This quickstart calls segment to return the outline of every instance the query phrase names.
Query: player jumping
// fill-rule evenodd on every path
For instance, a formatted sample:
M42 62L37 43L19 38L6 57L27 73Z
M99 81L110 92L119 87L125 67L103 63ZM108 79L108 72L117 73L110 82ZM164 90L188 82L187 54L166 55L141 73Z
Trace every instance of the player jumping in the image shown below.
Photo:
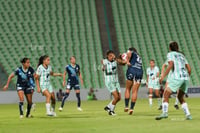
M129 112L129 115L132 115L135 105L137 98L138 89L139 89L143 75L142 60L137 51L135 48L129 48L130 53L129 51L127 54L127 62L128 68L126 74L126 78L127 78L126 82L125 99L125 107L124 111L126 112L130 111ZM131 101L130 110L129 110L129 106L130 94L132 88L132 96Z

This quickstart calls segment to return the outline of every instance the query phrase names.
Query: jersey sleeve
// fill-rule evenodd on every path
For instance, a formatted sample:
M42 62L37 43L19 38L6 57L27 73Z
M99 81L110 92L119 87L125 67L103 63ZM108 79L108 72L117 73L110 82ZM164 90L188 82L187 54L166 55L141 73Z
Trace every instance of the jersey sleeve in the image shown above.
M149 75L149 68L147 68L147 72L146 70L147 75Z
M107 63L107 59L103 59L103 65L106 65Z
M52 68L49 64L48 68L49 66L49 71L52 72Z
M35 71L31 66L30 68L31 74L34 74L35 72Z
M36 71L36 74L40 76L42 72L41 67L39 66Z
M19 73L19 68L17 68L14 72L15 75L18 75Z
M167 60L163 63L166 65L168 65L168 60Z
M156 73L160 72L159 71L159 69L156 65Z
M173 61L173 54L172 53L168 53L167 56L167 62L172 61Z
M187 59L185 57L185 64L189 64Z

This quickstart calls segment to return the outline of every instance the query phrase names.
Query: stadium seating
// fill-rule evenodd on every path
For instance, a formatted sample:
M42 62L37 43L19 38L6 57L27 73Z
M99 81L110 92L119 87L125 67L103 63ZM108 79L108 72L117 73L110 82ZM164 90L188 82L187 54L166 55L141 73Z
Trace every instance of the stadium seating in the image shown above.
M51 64L55 72L64 72L65 65L69 63L69 57L73 55L77 56L77 63L80 64L81 70L84 80L84 88L94 87L99 88L104 86L103 81L102 72L96 68L100 65L100 61L102 58L102 52L99 31L96 12L95 4L93 0L24 0L2 0L0 3L0 51L0 62L8 74L12 72L16 67L20 65L19 60L25 56L31 58L31 63L36 69L37 62L40 55L47 54L51 57ZM62 78L52 78L52 83L55 89L62 88Z
M200 61L200 44L199 46L200 38L199 34L200 28L199 21L200 11L199 7L200 5L200 1L196 0L150 0L112 0L112 7L115 23L120 51L122 53L126 51L128 47L133 46L137 48L143 59L144 69L145 71L148 66L150 59L155 59L157 64L160 68L166 59L166 55L168 51L168 45L171 40L176 40L180 45L180 50L184 52L192 68L191 85L195 86L200 84L200 71L199 67ZM146 70L145 72L145 78L146 76Z

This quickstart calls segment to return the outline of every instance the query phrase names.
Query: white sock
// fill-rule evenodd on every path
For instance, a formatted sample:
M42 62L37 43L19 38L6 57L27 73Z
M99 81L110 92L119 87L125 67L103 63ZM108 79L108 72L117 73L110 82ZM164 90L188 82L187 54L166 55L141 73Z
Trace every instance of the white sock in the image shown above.
M175 105L178 105L179 101L177 97L176 96Z
M55 104L53 104L51 105L52 109L52 112L55 112Z
M150 99L149 97L149 104L152 105L153 103L151 102L153 102L151 97Z
M169 104L166 102L165 101L162 105L162 109L163 113L168 113L168 108Z
M112 104L112 100L107 106L109 107L111 111L114 111L115 107L116 106Z
M46 111L48 115L51 111L50 110L50 103L46 103Z
M186 116L190 115L190 111L189 111L187 103L183 103L182 106L182 108Z

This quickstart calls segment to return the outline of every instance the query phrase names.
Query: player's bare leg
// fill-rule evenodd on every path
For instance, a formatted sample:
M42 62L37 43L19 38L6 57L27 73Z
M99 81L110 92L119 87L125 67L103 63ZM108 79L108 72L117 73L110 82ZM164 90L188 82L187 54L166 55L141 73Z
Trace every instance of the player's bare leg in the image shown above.
M52 116L52 114L50 110L51 104L50 106L51 95L48 90L45 90L43 93L43 94L46 98L46 112L48 116Z
M127 80L126 79L126 84L125 97L125 107L124 112L128 112L129 108L130 92L133 84L133 81Z
M155 89L155 94L157 98L158 102L158 110L162 110L162 105L160 95L160 90L158 88L156 91Z
M56 101L55 97L55 93L53 91L51 94L51 105L52 109L51 109L53 116L56 116L55 109Z
M26 95L27 103L28 101L27 108L26 117L28 118L32 117L30 114L31 109L32 105L32 94L26 94L25 97Z

